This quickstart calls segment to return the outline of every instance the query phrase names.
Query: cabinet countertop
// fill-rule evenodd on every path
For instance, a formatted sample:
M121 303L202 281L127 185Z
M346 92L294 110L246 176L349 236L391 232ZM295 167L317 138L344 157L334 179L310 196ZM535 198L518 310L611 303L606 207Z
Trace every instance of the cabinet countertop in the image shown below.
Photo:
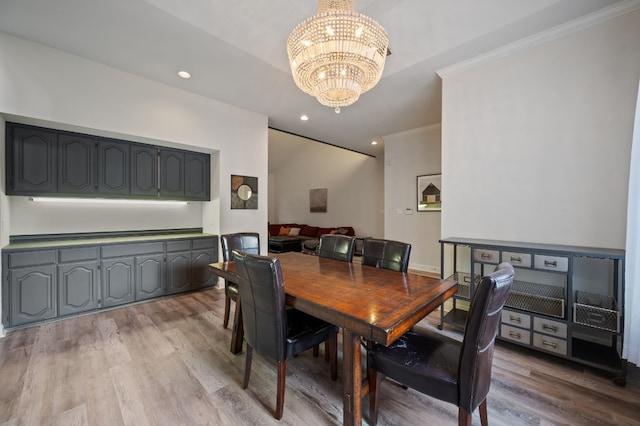
M150 235L110 237L66 239L56 240L35 241L12 243L3 247L3 251L33 250L53 248L91 246L92 245L101 245L158 241L199 238L209 238L216 237L214 234L202 233L167 234L158 233Z

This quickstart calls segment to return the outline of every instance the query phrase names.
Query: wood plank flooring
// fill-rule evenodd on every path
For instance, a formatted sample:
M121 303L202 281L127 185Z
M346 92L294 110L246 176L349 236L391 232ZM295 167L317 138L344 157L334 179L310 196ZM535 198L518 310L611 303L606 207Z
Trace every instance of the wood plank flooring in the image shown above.
M231 330L222 328L224 290L210 289L10 332L0 342L0 425L110 425L339 425L342 421L341 376L336 384L330 380L329 366L322 355L314 359L310 352L288 360L284 418L279 423L271 416L275 408L276 372L274 364L255 353L249 389L241 390L245 354L233 355L229 352ZM499 342L495 352L492 387L487 401L490 425L640 425L640 369L630 365L628 384L624 388L614 385L608 375L559 359ZM457 425L457 411L454 407L385 381L381 391L380 425ZM417 329L435 326L440 318L437 311L418 324ZM365 399L363 409L366 424L369 401ZM472 422L479 424L479 416L476 412Z

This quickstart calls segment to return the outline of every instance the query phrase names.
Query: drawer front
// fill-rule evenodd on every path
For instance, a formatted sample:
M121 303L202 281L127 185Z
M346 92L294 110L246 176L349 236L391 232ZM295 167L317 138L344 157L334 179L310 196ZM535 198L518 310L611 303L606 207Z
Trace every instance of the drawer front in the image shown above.
M193 249L196 250L202 249L211 248L215 247L217 244L217 242L215 238L199 238L193 240Z
M530 331L502 324L501 329L501 337L510 340L518 342L524 344L530 345L531 342L530 337L531 336Z
M177 241L169 241L166 243L167 251L168 252L187 251L191 250L191 240L181 240Z
M495 250L479 249L473 249L473 256L475 261L487 263L495 263L495 264L499 263L499 251Z
M538 333L534 333L533 340L533 346L544 350L562 355L567 355L567 344L566 340L553 337L545 335Z
M546 318L534 317L534 325L533 327L534 331L539 332L558 337L563 338L567 338L567 324L547 319Z
M124 257L128 256L158 253L162 253L164 250L164 242L155 242L151 243L132 244L122 245L111 245L102 247L102 257L106 258L111 257Z
M58 256L59 262L73 262L87 260L94 260L98 258L98 247L84 247L82 248L76 248L62 249L58 250Z
M531 260L532 260L531 254L526 253L506 252L502 252L502 262L507 262L511 263L515 267L519 267L530 268L532 264Z
M534 257L534 262L535 268L540 269L555 271L568 272L568 258L564 257L555 256L539 255L536 254Z
M502 323L524 328L529 329L531 322L531 316L521 313L504 309L501 314Z
M17 268L29 266L52 264L56 262L56 250L45 250L43 251L34 251L11 253L8 254L8 268Z

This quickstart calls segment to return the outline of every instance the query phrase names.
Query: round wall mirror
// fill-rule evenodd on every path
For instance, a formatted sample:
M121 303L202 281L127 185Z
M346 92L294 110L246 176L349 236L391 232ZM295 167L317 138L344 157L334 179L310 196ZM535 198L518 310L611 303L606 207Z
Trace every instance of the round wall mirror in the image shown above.
M243 184L238 187L237 192L238 197L244 201L246 201L250 199L252 195L252 190L250 186L246 184Z

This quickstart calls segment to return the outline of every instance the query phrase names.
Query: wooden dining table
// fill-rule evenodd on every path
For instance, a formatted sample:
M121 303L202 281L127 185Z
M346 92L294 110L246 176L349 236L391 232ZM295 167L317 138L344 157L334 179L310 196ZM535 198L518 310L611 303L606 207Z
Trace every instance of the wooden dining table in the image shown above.
M369 391L368 379L363 378L360 351L362 338L388 345L414 326L419 321L456 293L458 285L456 281L408 273L402 273L349 262L345 262L294 252L288 252L275 255L280 261L283 273L286 304L340 327L343 335L343 425L361 425L362 415L361 400ZM241 314L241 301L239 296L234 323L231 351L235 353L241 352L243 332ZM209 264L212 274L234 282L238 280L235 274L235 265L233 261Z

